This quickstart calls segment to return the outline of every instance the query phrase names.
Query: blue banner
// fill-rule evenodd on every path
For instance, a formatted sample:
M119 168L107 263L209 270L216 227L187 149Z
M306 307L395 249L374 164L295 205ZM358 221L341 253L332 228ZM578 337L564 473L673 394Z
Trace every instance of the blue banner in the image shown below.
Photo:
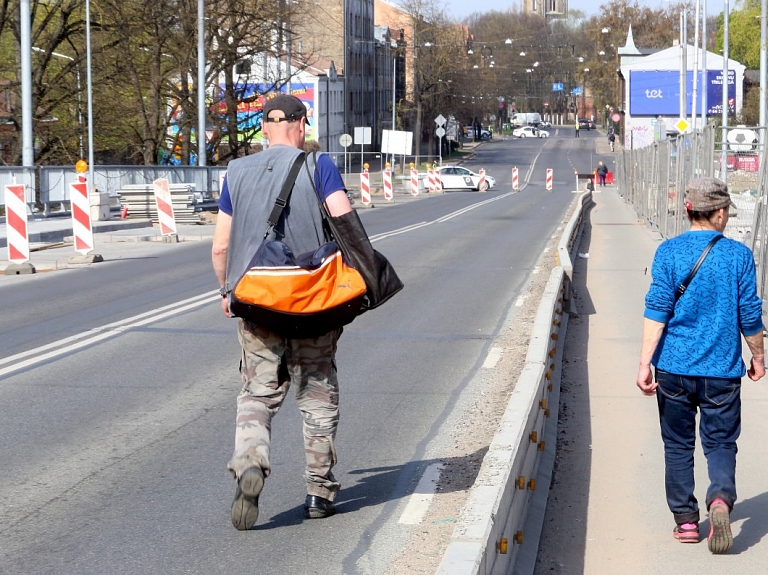
M630 115L650 115L679 116L680 100L680 73L675 71L630 71ZM707 115L722 115L722 71L709 70L707 75L708 81L706 85L707 95ZM735 112L735 101L736 91L734 70L728 70L728 98L730 111ZM693 72L688 70L686 84L687 115L692 115ZM698 78L699 92L697 96L697 114L700 113L703 73L699 71Z

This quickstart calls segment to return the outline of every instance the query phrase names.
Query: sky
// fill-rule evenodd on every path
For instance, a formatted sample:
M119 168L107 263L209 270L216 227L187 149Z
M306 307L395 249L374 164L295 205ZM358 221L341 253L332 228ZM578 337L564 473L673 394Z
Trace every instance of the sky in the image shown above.
M467 16L474 12L503 11L514 5L521 6L522 0L473 0L469 2L465 0L437 0L444 5L448 13L459 19ZM601 5L609 3L602 0L569 0L569 8L583 11L589 16L597 14ZM707 11L709 15L718 15L724 10L724 0L707 0ZM639 0L639 4L654 8L669 4L664 0ZM730 7L733 8L737 0L729 0Z

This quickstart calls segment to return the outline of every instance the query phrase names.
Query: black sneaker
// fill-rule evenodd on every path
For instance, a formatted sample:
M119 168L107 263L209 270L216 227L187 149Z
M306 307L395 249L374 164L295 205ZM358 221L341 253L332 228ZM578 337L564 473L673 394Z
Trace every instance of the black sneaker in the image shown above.
M259 467L249 467L242 474L238 482L236 495L231 508L231 520L234 527L239 530L249 530L254 526L258 518L259 511L258 506L258 500L264 484L264 477L263 470Z
M334 505L330 500L318 496L308 495L305 500L304 511L305 518L310 519L315 519L328 517L335 514L336 512Z

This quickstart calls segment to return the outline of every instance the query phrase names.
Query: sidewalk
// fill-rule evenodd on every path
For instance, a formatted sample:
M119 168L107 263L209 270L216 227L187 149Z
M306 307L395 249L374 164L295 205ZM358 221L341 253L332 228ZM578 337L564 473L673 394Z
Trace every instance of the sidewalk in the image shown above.
M673 520L665 501L663 453L655 399L642 396L635 384L641 344L644 297L650 284L650 266L660 240L611 187L599 189L577 252L589 257L575 257L573 284L578 316L570 318L564 351L557 462L543 530L536 573L644 575L678 573L765 573L768 562L768 528L768 463L763 445L768 433L768 381L754 382L744 377L742 391L742 436L739 442L737 481L738 497L732 516L735 545L727 556L711 556L704 541L696 545L683 545L672 539ZM697 498L703 502L708 483L705 461L699 447L696 454ZM709 523L703 511L701 529L704 536L709 532Z

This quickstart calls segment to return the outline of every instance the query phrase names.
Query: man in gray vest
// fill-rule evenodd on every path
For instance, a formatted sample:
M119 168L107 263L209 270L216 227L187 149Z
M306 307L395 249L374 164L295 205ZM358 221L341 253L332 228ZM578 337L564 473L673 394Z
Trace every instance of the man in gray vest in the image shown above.
M281 406L292 383L295 387L296 401L303 417L307 494L304 509L305 518L324 518L335 513L333 502L340 488L331 471L336 462L335 439L339 416L339 393L335 361L337 343L341 329L313 339L287 339L265 328L241 319L238 326L238 336L242 349L240 372L243 386L238 397L234 454L227 467L238 483L231 511L232 524L239 530L249 530L257 521L259 496L270 471L271 420ZM261 153L234 160L229 164L219 203L219 211L212 247L213 266L221 288L223 314L230 318L229 296L234 284L241 277L262 240L271 210L294 161L302 152L308 120L306 107L298 98L288 95L279 95L266 101L263 111L262 131L270 146ZM303 166L296 180L290 203L274 232L297 254L315 250L325 242L317 195L323 200L330 214L335 217L350 212L351 208L339 170L329 156L320 153L316 163L308 158L309 172ZM309 173L314 178L314 188Z

